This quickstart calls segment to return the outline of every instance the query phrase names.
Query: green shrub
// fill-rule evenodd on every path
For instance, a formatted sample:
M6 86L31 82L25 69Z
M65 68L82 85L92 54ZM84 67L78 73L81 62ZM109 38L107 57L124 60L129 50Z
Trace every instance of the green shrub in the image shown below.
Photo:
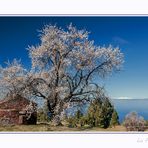
M40 122L49 122L50 120L48 116L47 112L45 112L43 108L39 108L41 109L38 109L37 114L37 121Z
M67 119L68 125L68 127L72 128L77 127L77 121L74 117L70 117Z
M148 127L148 120L144 121L147 123L145 124L147 129Z
M87 116L82 116L79 121L81 127L86 126L84 125L88 125L88 123Z
M81 127L81 123L84 117L82 112L79 110L73 115L75 116L68 117L67 121L68 123L68 127L78 127L79 124Z

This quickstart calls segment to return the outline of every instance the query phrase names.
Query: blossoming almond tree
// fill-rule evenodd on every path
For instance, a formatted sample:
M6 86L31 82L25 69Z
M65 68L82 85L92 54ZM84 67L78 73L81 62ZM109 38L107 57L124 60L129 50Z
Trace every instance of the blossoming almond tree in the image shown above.
M54 117L61 114L63 110L69 106L69 104L87 101L94 97L102 95L102 90L96 82L97 77L103 77L109 74L114 71L119 70L121 65L123 62L123 54L121 53L119 48L114 48L111 46L105 47L95 46L94 41L89 40L89 33L85 30L79 30L75 27L70 24L65 30L54 25L46 25L42 30L40 36L41 43L36 46L32 46L28 48L30 57L32 62L32 74L34 78L32 80L30 90L34 96L39 97L47 101L47 105L50 113Z
M12 96L19 95L23 96L23 93L26 87L27 83L27 70L22 67L24 66L22 66L20 61L17 61L15 58L10 64L9 60L6 64L8 65L5 67L0 67L0 89L3 95L5 96L8 95L6 96L14 95Z
M23 68L23 67L21 63L19 59L19 61L15 59L10 63L9 60L6 64L8 65L5 67L0 67L0 91L1 97L5 98L16 99L16 97L20 97L30 98L32 96L29 87L30 89L30 84L33 78L33 77L30 72ZM32 114L36 112L36 104L31 101L30 100L30 104L23 109L26 113L26 119L28 120L30 119Z

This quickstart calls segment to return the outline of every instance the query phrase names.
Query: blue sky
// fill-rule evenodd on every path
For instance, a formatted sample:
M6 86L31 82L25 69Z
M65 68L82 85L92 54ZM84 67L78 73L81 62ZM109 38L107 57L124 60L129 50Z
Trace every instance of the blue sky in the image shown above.
M24 66L28 68L30 67L30 61L26 48L30 45L34 45L39 43L38 30L42 29L43 25L50 24L56 24L59 26L63 27L63 28L71 23L79 29L85 29L91 32L90 39L94 40L96 45L107 45L111 44L114 46L119 46L124 54L125 58L125 62L121 71L103 80L97 80L102 85L104 85L109 96L113 98L125 97L132 98L148 98L148 17L72 17L67 17L0 17L0 64L1 64L9 59L10 61L14 58L21 59Z

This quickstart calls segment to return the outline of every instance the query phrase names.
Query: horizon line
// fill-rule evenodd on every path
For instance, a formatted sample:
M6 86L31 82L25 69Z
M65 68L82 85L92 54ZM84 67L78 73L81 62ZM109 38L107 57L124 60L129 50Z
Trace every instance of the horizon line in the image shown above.
M117 99L121 100L119 99L123 100L126 99L124 100L129 100L132 99L130 100L135 99L148 99L148 97L138 97L140 98L136 97L111 97L111 99Z

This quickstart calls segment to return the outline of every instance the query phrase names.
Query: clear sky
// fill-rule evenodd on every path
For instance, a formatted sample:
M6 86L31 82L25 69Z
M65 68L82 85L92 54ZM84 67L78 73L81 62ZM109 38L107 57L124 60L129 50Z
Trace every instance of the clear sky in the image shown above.
M26 48L30 45L34 45L39 43L38 31L36 30L41 30L44 25L49 24L56 24L59 26L63 27L63 28L71 23L79 29L85 29L91 32L90 39L94 40L96 45L107 45L111 44L115 46L119 46L124 54L125 58L125 62L122 69L120 73L114 74L102 81L98 80L100 84L104 85L109 96L115 98L123 97L134 98L148 98L148 17L72 17L67 17L0 17L0 64L1 64L9 59L10 61L14 58L21 59L24 66L28 68L30 67L30 61Z

